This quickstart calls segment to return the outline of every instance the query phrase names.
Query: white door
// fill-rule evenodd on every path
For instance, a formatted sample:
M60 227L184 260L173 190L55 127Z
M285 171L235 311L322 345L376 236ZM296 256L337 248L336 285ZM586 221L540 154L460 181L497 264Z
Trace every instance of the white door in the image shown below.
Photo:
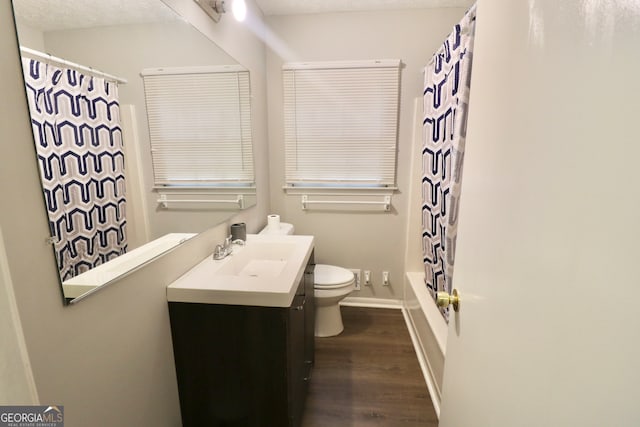
M440 427L587 426L640 426L640 213L640 2L581 0L479 0L477 26L454 284L461 294L460 312L451 317L446 357Z

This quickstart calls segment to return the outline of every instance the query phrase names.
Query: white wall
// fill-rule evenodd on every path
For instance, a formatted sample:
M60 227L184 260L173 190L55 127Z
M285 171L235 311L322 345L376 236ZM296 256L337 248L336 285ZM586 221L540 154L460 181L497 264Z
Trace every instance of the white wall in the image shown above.
M364 287L352 296L398 299L402 298L410 166L413 136L414 100L423 90L421 70L464 13L463 8L328 14L268 17L269 36L267 42L271 48L267 52L269 120L269 146L270 150L272 210L285 220L294 224L298 234L314 234L317 238L316 261L372 271L372 287ZM399 190L393 197L393 213L332 213L300 210L300 196L286 195L282 189L284 182L284 161L281 68L283 62L337 60L380 59L397 58L403 61L397 168L397 183ZM391 271L391 287L383 287L381 275L383 270Z
M412 151L410 165L408 170L409 180L407 193L408 201L408 207L405 248L405 271L410 272L425 272L424 266L422 248L422 187L421 183L422 171L422 134L423 128L422 121L424 116L423 97L419 96L414 101L414 112L415 116L414 121Z
M175 377L166 298L166 286L195 263L209 254L228 231L226 224L215 228L187 242L169 254L73 306L63 307L53 252L45 242L48 231L35 155L10 2L0 2L0 86L0 153L0 194L3 208L0 212L0 225L3 229L9 270L41 404L53 403L65 405L66 425L70 427L100 426L180 426L177 386ZM263 43L251 33L231 25L217 27L198 10L200 24L216 42L240 60L254 54L256 59L242 63L252 70L252 85L256 97L255 128L258 135L266 135L264 51ZM268 209L268 188L264 185L263 193L259 194L258 205L233 219L247 221L250 232L263 224ZM257 172L260 182L267 183L266 139L258 143ZM174 0L175 4L190 9L191 0ZM245 46L244 54L236 55L239 39Z
M5 250L2 231L0 228L0 340L3 344L0 348L0 405L20 405L37 404L38 400L21 324L18 313Z

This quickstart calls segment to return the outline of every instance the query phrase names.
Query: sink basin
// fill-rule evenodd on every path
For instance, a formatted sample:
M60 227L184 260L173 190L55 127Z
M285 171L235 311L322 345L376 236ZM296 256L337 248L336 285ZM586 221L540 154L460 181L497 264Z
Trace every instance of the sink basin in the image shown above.
M264 242L255 240L247 243L246 246L234 246L234 253L227 257L226 262L217 270L217 274L228 275L256 277L269 277L274 278L281 274L287 263L294 253L296 247L296 243L276 242Z
M241 276L258 277L277 277L283 270L286 264L286 260L268 260L259 259L255 260L247 260L247 262L239 265L230 262L226 268L221 269L221 273ZM233 271L228 272L229 269Z
M286 235L248 235L245 246L233 245L233 253L222 260L214 260L209 256L173 283L167 289L167 300L173 302L288 307L292 301L314 247L314 236Z

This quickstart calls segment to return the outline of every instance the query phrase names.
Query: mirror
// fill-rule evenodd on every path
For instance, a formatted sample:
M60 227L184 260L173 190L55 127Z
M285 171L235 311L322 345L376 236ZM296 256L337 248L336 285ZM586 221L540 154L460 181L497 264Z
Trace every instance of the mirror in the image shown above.
M141 0L118 2L117 6L103 0L85 0L78 2L63 0L13 0L19 42L23 47L50 55L35 60L61 68L78 68L53 62L52 56L89 68L86 73L104 72L127 81L117 85L120 123L117 131L111 130L111 139L118 139L121 131L124 182L118 177L105 178L113 189L122 187L126 203L117 201L101 215L106 217L120 211L126 212L125 227L121 223L94 239L112 240L126 234L126 243L119 242L121 248L84 263L81 269L61 270L61 279L65 300L72 302L136 268L193 236L227 219L239 211L255 204L256 192L254 185L228 186L221 188L200 187L160 188L154 186L154 173L142 70L172 67L242 67L234 59L176 14L160 0ZM95 242L83 237L80 245L74 239L74 251L88 251ZM58 250L65 241L54 243L59 266L67 254ZM86 214L66 219L65 224L88 220ZM87 129L75 125L72 132L80 134ZM118 156L111 156L108 162L115 164ZM46 198L52 194L43 183ZM34 58L28 51L23 51L23 57ZM73 151L70 156L81 156ZM50 220L53 231L55 222ZM33 122L33 106L30 98ZM28 86L30 76L26 76Z

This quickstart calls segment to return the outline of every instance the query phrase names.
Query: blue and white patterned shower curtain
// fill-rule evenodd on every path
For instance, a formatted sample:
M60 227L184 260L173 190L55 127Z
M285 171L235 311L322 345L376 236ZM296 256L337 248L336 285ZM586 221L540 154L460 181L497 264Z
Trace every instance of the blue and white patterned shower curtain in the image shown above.
M58 266L62 280L73 277L126 252L127 246L126 240L124 158L120 122L117 84L98 77L85 75L76 70L61 68L32 59L23 58L23 68L42 182Z
M466 14L433 57L425 69L422 165L422 241L426 285L434 297L436 292L443 291L451 293L457 228L458 208L466 132L466 127L474 34L475 30L475 4ZM448 320L448 309L443 309L443 314Z

